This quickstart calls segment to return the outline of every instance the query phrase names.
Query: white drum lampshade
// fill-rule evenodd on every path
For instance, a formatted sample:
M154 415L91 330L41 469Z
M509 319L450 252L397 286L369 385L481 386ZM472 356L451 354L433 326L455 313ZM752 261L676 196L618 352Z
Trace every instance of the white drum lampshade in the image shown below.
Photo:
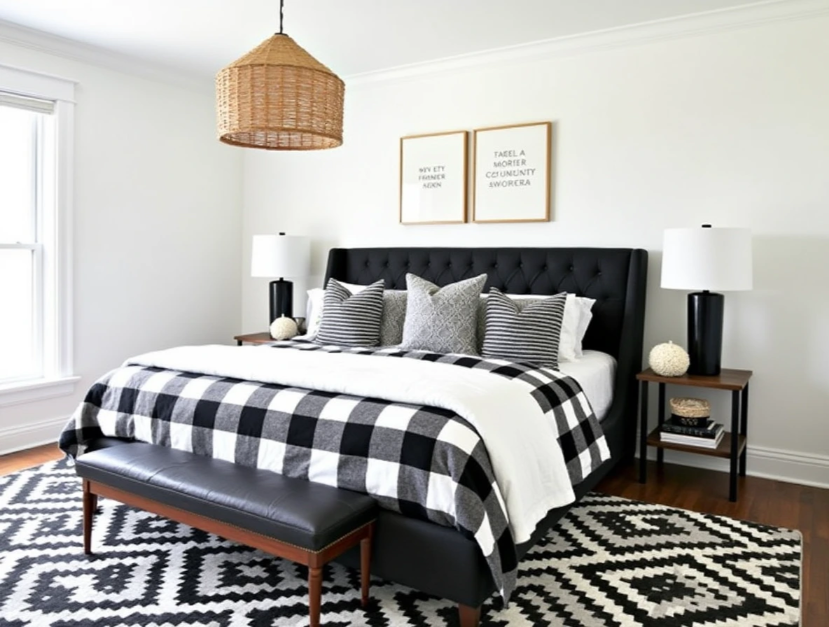
M308 238L299 236L289 236L284 234L274 235L253 235L253 241L251 263L251 276L258 277L274 278L279 277L297 278L306 276L310 266L310 242Z
M697 291L738 291L751 290L753 286L751 233L749 229L739 228L678 228L666 229L664 233L661 288Z
M664 236L661 284L662 288L694 291L688 295L687 309L688 349L690 360L689 375L716 376L720 374L724 307L724 296L714 291L740 291L753 289L753 279L751 233L747 228L714 228L704 224L701 228L675 228L665 230Z
M251 277L280 278L270 282L270 316L268 325L281 316L293 317L293 284L284 277L297 278L308 276L310 268L310 242L308 238L299 236L289 236L282 233L276 235L253 235L251 265Z

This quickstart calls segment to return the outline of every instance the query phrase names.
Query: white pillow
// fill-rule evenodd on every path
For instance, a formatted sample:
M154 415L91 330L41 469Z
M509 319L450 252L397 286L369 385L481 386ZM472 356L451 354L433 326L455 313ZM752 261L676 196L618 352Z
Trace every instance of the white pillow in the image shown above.
M568 293L566 299L564 315L559 342L559 361L576 361L578 357L576 350L578 343L578 331L582 310L574 294Z
M579 359L583 357L582 342L593 316L592 311L592 306L596 303L595 299L584 297L576 297L576 303L581 306L580 317L577 329L576 338L577 339L575 349L576 357Z
M559 361L577 361L583 357L582 341L593 315L591 309L596 300L568 293L567 298L564 317L559 345Z
M321 322L324 303L325 290L321 288L315 288L307 291L306 312L306 333L302 339L313 339L317 333Z
M352 284L340 281L339 280L339 284L347 288L353 294L358 294L370 286L364 285Z

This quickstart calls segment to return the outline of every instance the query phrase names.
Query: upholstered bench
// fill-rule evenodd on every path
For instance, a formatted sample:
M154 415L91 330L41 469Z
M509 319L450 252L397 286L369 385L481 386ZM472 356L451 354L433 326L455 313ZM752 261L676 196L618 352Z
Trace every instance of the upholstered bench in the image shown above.
M309 570L310 625L319 626L322 566L358 543L361 551L361 588L363 605L367 605L373 528L377 512L375 501L369 496L335 488L164 447L140 443L126 443L81 454L76 461L77 474L83 479L84 551L91 554L92 519L99 495L116 500L307 566Z

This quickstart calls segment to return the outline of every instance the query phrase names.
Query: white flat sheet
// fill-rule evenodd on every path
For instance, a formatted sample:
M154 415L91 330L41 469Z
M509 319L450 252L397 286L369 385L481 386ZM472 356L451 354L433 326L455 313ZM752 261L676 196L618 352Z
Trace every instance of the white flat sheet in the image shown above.
M610 355L599 351L585 350L580 360L561 362L559 368L561 372L574 378L581 386L595 414L599 421L603 420L612 405L616 365L616 360Z

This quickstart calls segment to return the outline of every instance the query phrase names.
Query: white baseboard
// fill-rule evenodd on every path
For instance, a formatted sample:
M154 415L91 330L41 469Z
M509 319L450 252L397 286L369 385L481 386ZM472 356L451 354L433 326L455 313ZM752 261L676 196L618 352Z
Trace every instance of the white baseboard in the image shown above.
M68 421L70 416L65 416L28 424L0 429L0 456L50 443L57 443L60 433Z
M829 456L809 454L757 446L749 446L747 454L747 475L824 488L829 488ZM727 473L729 469L729 461L725 459L670 450L665 450L665 461L681 465L715 470ZM648 459L656 459L656 449L649 447Z

